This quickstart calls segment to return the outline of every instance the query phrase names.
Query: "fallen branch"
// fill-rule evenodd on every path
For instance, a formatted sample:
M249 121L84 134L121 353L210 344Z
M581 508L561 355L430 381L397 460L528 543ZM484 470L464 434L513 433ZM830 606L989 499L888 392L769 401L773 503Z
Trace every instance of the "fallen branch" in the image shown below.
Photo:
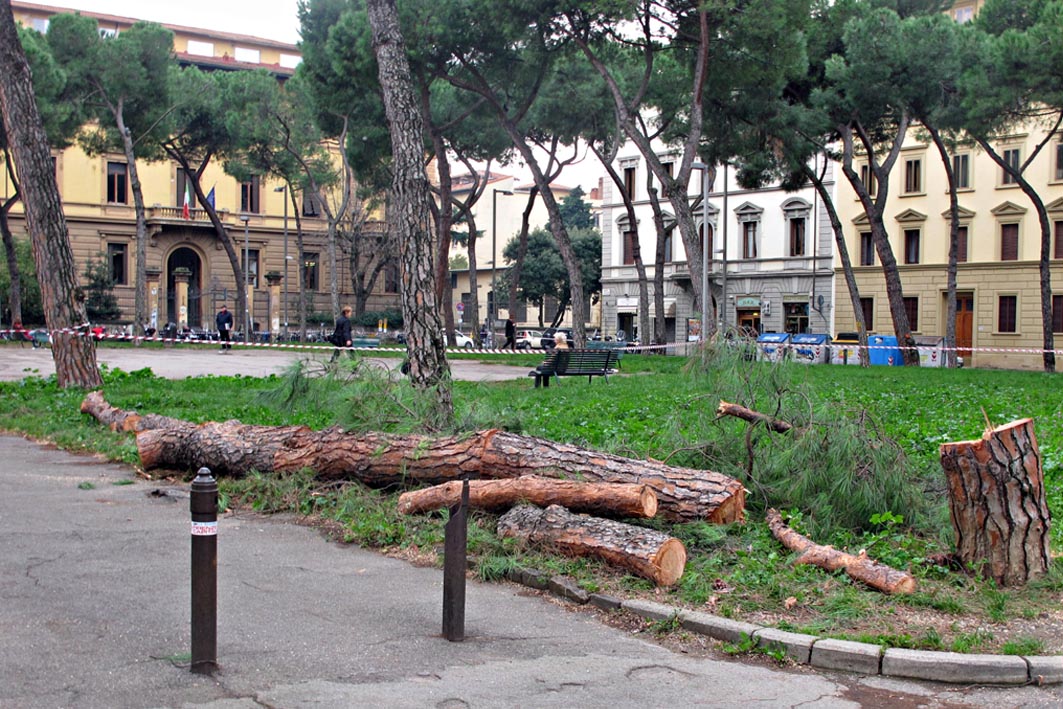
M914 577L868 558L864 552L854 555L837 550L832 547L817 544L785 525L778 511L770 508L766 514L766 521L774 536L788 549L801 553L795 563L800 564L812 564L831 571L842 569L852 578L880 591L891 594L901 593L906 594L914 592L916 584Z
M750 409L740 405L721 400L717 410L717 416L733 416L754 424L759 423L771 430L780 433L785 433L794 429L793 424Z
M437 484L468 477L504 479L529 475L601 483L631 483L649 486L657 495L659 515L675 522L703 520L722 524L744 520L745 489L739 481L712 471L669 466L654 460L636 460L537 438L493 430L448 437L347 433L335 427L316 432L304 426L253 426L234 421L197 424L164 417L140 417L136 425L136 444L143 469L162 468L189 470L208 467L217 475L241 476L254 469L262 473L292 472L310 467L321 480L353 479L373 487L415 484ZM106 423L134 413L112 410ZM160 428L149 427L158 420Z
M518 538L546 546L571 556L598 558L651 580L662 587L672 585L680 578L685 567L686 551L681 541L658 531L614 521L574 514L556 504L543 509L527 506L515 507L500 518L497 529L500 536Z
M543 508L556 503L573 511L609 516L651 518L657 512L657 496L648 486L640 484L578 482L533 476L522 476L504 480L475 480L470 482L469 503L471 507L492 511L509 509L523 501ZM415 514L452 506L461 502L462 481L452 481L440 485L404 493L398 499L398 510L404 514Z

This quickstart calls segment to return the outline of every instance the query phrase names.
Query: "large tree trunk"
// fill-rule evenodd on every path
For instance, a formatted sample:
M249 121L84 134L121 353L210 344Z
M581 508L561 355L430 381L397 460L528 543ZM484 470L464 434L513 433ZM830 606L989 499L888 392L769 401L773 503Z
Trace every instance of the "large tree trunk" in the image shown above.
M84 294L80 287L60 198L54 176L47 139L34 96L30 70L17 33L9 0L0 0L0 109L23 197L27 230L30 235L47 326L53 333L52 352L60 387L98 387L103 383L96 362L95 344L91 338L80 336L74 330L86 322Z
M21 274L19 269L15 244L8 218L11 207L19 200L19 194L16 187L15 191L0 207L0 238L2 238L9 277L9 298L10 320L7 324L11 326L23 323L21 289Z
M868 558L864 552L854 555L826 546L817 544L785 525L779 513L771 508L766 514L766 521L774 536L786 547L801 554L795 563L800 564L812 564L831 571L842 569L852 578L878 590L891 594L900 593L908 594L914 592L916 585L915 579L906 572L899 571Z
M556 504L545 509L523 506L515 508L501 517L498 523L498 534L503 537L514 537L550 547L570 556L595 557L651 580L662 587L672 585L680 578L685 567L686 551L681 541L658 531L614 521L573 514Z
M127 413L111 409L102 398L95 403L86 403L87 413L108 412L99 419L109 425L120 419L124 428L138 431L137 446L143 468L197 469L206 465L217 475L243 475L253 469L263 473L296 471L309 466L322 479L355 479L374 487L412 483L437 484L472 476L488 479L501 479L532 475L592 482L645 484L657 493L660 516L675 521L705 520L719 524L744 520L745 489L738 481L716 472L669 466L659 462L636 460L541 439L492 430L441 438L416 435L352 434L333 428L315 432L304 426L273 427L244 425L237 421L197 424L159 417L162 428L149 428L156 423L147 417L126 421Z
M1023 419L985 432L979 440L943 444L940 448L941 463L948 481L950 513L954 529L958 557L964 564L977 569L985 576L1004 586L1020 585L1046 572L1049 564L1050 514L1046 503L1043 473L1032 420Z
M430 192L424 167L423 128L394 0L367 0L366 4L393 150L393 176L388 223L398 238L401 273L402 308L407 342L410 380L416 389L433 392L439 417L444 424L454 416L449 367L445 356L446 340L435 299Z
M653 518L657 510L657 496L648 486L635 483L594 483L529 476L503 480L475 480L470 482L468 503L471 507L492 511L509 509L522 502L544 507L557 504L574 511L616 517ZM399 497L398 510L405 514L415 514L460 504L463 486L463 481L452 481L441 485L404 493Z

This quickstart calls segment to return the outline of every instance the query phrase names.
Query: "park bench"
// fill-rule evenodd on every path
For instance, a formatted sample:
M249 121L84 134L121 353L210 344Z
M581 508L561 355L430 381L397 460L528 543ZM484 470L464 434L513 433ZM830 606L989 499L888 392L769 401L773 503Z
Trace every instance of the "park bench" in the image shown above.
M602 376L608 382L608 374L617 372L617 353L613 350L553 350L543 362L527 375L535 378L535 387L548 387L551 376L557 377L568 376L587 376L590 382L594 376Z

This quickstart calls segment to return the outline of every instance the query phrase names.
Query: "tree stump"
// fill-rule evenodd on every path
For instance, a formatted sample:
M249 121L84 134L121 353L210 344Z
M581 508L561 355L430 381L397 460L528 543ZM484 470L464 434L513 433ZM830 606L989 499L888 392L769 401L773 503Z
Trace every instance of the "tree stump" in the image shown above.
M628 524L584 515L577 515L556 504L543 509L527 506L515 507L500 518L497 529L499 536L519 538L554 549L570 556L598 558L648 579L661 586L670 586L679 579L685 569L686 551L681 541L662 532Z
M941 463L948 483L950 512L959 560L985 577L994 579L1001 586L1021 585L1047 571L1050 559L1049 550L1050 514L1046 505L1043 475L1032 419L1022 419L985 432L979 440L943 444L940 448Z

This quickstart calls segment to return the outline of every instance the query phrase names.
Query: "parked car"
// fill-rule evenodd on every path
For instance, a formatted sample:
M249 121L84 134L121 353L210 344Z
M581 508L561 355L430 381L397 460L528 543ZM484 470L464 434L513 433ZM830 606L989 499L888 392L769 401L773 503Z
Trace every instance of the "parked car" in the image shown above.
M454 334L456 343L459 348L471 349L475 347L475 343L473 339L459 331L455 329Z
M573 332L571 328L547 328L543 333L541 339L541 345L543 349L552 350L555 346L555 336L557 332L563 332L571 348L573 341Z
M515 338L517 349L538 349L542 347L541 338L542 340L542 332L535 330L517 330Z

